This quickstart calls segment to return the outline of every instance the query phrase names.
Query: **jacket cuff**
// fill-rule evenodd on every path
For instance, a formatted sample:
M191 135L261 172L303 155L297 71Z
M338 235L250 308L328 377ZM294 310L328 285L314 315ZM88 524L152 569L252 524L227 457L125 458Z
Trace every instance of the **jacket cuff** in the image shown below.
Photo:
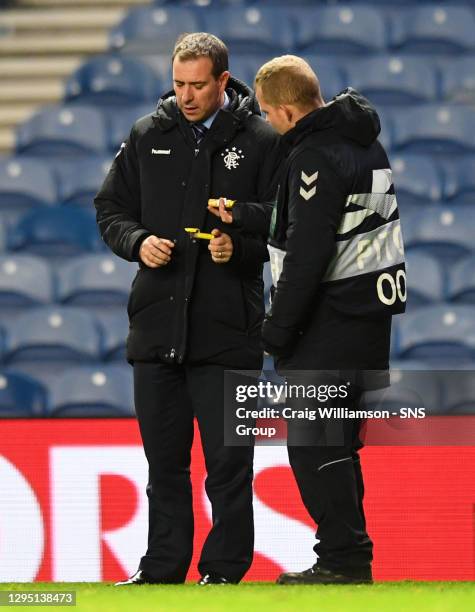
M129 239L132 245L131 260L135 261L140 263L141 260L139 254L140 248L143 241L148 237L152 235L151 233L146 230L136 230L130 235Z
M244 224L245 218L245 206L243 206L241 202L237 201L232 208L232 212L233 220L231 225L233 229L238 229L238 230L242 229Z
M269 353L275 355L282 355L290 350L297 336L297 332L291 329L278 327L272 322L271 317L266 316L262 325L262 337L264 350Z

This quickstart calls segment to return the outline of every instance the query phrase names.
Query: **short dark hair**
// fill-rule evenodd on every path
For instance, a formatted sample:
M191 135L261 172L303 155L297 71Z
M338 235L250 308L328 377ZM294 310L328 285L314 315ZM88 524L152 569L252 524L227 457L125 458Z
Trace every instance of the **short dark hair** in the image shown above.
M201 57L209 57L212 62L212 74L216 80L223 72L228 70L229 63L228 60L228 49L222 40L212 34L203 32L197 33L187 33L180 35L175 44L172 59L172 63L176 56L181 60L184 61Z

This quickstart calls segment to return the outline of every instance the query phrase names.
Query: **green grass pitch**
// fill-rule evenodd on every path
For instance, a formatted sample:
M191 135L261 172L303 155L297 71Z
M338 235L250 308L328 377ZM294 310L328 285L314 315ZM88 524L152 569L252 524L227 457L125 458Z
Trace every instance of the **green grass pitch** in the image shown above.
M13 590L35 591L44 590L53 591L76 590L77 607L63 607L59 608L89 612L139 612L143 611L190 612L267 612L302 612L306 611L319 612L409 612L467 612L475 609L475 582L408 582L383 582L372 585L338 586L283 586L270 583L244 583L237 585L199 587L191 583L184 585L147 585L115 588L109 583L28 583L0 584L0 591ZM45 605L35 605L34 610L46 609ZM47 609L59 609L56 605Z

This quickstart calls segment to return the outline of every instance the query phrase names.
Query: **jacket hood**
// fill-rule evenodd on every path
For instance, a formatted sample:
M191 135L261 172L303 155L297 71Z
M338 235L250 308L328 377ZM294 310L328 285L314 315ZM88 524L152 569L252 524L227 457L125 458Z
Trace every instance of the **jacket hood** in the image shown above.
M243 120L251 115L260 115L260 110L254 92L245 83L234 77L230 77L226 89L230 102L227 111L232 113L238 120ZM175 91L171 90L165 94L159 99L156 110L152 116L161 129L165 130L171 128L178 120L180 113L176 101Z
M355 90L349 87L333 98L331 102L307 115L297 122L295 128L288 133L292 141L291 131L299 134L303 132L314 131L331 128L336 130L340 135L367 147L376 140L381 130L379 117L376 111L369 101Z

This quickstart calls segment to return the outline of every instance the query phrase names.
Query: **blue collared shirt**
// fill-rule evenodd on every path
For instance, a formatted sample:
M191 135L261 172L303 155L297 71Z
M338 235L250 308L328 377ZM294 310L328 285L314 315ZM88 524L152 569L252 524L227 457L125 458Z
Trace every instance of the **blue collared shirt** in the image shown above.
M224 95L224 102L222 106L212 115L206 120L202 122L202 126L203 125L208 129L210 128L217 115L219 111L220 110L224 110L229 107L230 100L225 90Z

